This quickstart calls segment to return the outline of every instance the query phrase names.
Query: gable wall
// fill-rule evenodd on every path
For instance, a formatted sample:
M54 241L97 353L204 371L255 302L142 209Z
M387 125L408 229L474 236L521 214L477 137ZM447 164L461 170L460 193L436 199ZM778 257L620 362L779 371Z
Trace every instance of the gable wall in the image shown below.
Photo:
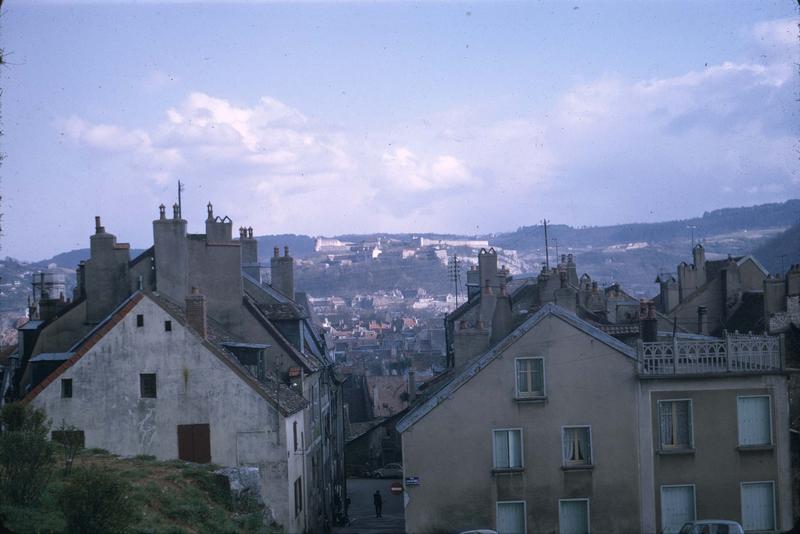
M591 498L591 527L594 532L639 530L636 413L636 383L634 362L611 348L555 317L546 318L479 373L402 435L405 476L421 476L420 485L407 489L406 528L411 533L495 526L495 505L498 500L525 500L527 504L527 525L530 532L550 532L558 530L558 498ZM561 425L591 425L595 468L590 471L565 471L561 469ZM515 392L515 360L519 356L540 356L545 358L546 404L519 403L513 400ZM492 429L523 427L524 473L493 475Z
M210 424L211 462L224 466L259 465L262 473L262 491L279 519L287 519L289 507L293 517L293 504L286 490L289 464L301 462L287 453L285 429L280 416L270 405L193 335L148 298L143 298L123 319L81 358L31 401L34 406L44 409L56 429L63 422L85 431L86 447L99 447L124 456L147 454L165 460L178 458L177 424ZM157 398L140 398L140 373L157 373ZM61 399L61 379L73 379L73 398ZM136 327L136 314L144 314L144 327ZM172 332L164 331L164 320L172 320Z

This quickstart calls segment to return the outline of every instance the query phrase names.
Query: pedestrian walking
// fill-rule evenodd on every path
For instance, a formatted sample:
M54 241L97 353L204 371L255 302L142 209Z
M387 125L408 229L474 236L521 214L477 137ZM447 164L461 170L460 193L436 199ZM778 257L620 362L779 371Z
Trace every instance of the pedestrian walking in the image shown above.
M382 518L382 497L379 490L376 490L373 496L373 500L376 514L376 518Z

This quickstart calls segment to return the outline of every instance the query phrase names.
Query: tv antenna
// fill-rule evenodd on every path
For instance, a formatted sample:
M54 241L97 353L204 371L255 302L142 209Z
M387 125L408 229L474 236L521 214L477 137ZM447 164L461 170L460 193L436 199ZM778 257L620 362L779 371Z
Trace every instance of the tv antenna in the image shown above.
M547 225L549 221L545 219L543 219L544 233L545 245L546 263L546 267L548 271L549 269L549 249L548 242Z
M694 234L694 230L698 227L695 225L687 225L686 228L691 230L691 240L692 248L693 250L695 245Z
M449 264L449 275L454 287L455 298L456 302L457 307L459 303L459 294L461 282L461 261L455 253L450 259Z

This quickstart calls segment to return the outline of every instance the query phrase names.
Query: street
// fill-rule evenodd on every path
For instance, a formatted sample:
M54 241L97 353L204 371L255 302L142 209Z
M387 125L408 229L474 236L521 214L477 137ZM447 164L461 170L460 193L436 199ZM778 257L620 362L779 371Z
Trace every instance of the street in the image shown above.
M337 527L332 530L338 534L397 533L404 533L404 518L403 495L393 495L390 491L390 487L393 482L402 482L398 479L371 479L349 478L347 482L347 491L351 501L349 508L350 525L343 527ZM373 495L376 490L380 491L383 501L382 518L376 518L373 502Z

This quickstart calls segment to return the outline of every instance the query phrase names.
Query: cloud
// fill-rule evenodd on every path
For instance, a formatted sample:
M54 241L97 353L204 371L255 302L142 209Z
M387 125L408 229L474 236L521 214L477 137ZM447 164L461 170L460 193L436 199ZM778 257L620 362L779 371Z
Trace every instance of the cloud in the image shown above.
M729 61L670 76L640 80L611 75L573 86L544 111L497 116L490 104L410 118L365 136L362 132L324 125L297 108L268 95L248 103L195 91L164 111L163 120L147 127L129 128L72 117L59 124L66 136L79 146L107 156L157 194L180 178L218 206L266 232L284 231L323 234L363 231L488 231L510 229L545 217L575 225L687 216L725 205L775 201L800 194L800 174L796 164L798 124L794 66L781 55L778 59ZM785 45L792 25L783 20L759 24L750 30L758 41Z

